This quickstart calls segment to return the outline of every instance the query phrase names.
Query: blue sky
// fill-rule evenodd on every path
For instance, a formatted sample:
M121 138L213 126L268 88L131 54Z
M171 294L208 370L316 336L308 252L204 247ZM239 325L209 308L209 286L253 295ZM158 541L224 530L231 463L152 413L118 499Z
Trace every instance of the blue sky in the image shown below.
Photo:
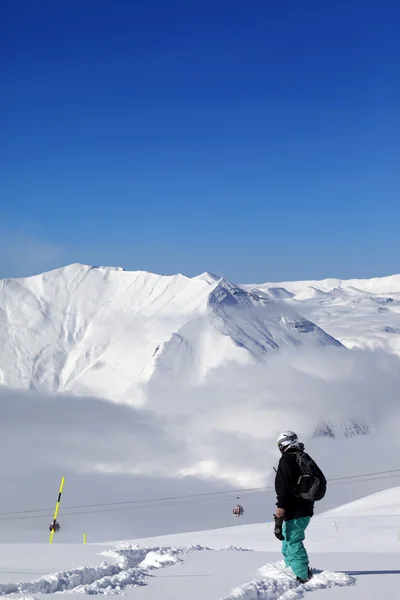
M400 188L400 42L398 32L400 6L394 1L375 2L352 0L325 3L318 0L198 2L155 0L144 2L113 0L3 0L0 21L0 203L0 277L27 275L72 262L193 275L209 270L241 282L327 277L366 277L400 272L399 256Z

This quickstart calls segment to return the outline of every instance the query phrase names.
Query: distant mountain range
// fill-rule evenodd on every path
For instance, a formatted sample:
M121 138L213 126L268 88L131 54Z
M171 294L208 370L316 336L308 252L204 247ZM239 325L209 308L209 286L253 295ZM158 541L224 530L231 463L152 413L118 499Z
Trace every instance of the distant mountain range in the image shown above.
M200 384L211 370L227 363L250 364L268 360L269 353L288 348L335 346L339 348L380 348L400 354L400 275L378 279L345 281L328 279L320 282L269 283L258 285L238 285L208 273L192 278L181 275L163 276L140 271L128 272L120 268L90 266L74 264L38 276L0 281L0 383L11 387L102 396L118 402L141 403L141 384L154 380L166 382L177 380L191 384Z

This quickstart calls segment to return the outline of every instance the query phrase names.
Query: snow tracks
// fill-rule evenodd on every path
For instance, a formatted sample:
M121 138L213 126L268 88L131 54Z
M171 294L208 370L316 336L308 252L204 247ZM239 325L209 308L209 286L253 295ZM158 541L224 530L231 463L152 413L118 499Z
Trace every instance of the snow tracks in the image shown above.
M234 590L222 600L301 600L304 596L305 592L334 587L354 585L356 580L352 577L344 573L325 571L319 571L313 570L313 576L311 580L304 584L299 584L294 577L290 570L286 568L283 561L266 565L259 570L259 577L250 582L240 586Z
M125 544L113 549L109 549L100 553L110 560L97 566L83 566L43 576L31 582L13 583L0 583L0 596L18 595L26 600L39 596L56 593L94 595L112 595L123 594L126 588L146 585L146 578L151 577L154 570L184 562L182 557L193 552L212 549L203 546L169 547L142 547ZM261 566L258 577L236 588L221 600L301 600L306 592L332 587L353 585L356 580L352 577L343 573L324 571L314 571L313 577L307 584L298 584L290 570L285 567L283 562ZM238 552L246 550L230 546L223 549ZM213 586L212 581L210 591Z
M122 545L114 549L105 551L100 554L112 559L112 563L104 562L99 566L92 567L88 566L71 569L43 576L31 582L15 583L0 583L0 595L21 594L25 596L35 594L52 594L58 592L90 595L103 594L107 595L120 594L127 586L138 586L145 585L146 578L150 576L152 570L182 562L178 555L182 555L197 551L208 549L201 546L189 546L184 548L162 547L143 547L128 545Z

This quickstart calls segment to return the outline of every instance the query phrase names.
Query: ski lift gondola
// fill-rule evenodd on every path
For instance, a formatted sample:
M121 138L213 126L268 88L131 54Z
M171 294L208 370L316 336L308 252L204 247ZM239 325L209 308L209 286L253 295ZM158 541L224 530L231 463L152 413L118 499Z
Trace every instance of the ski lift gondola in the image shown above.
M236 504L233 508L232 512L235 517L239 517L243 515L244 511L244 509L242 505L238 504ZM237 501L238 500L241 498L237 497Z
M52 521L49 526L49 530L50 532L54 530L54 532L58 532L60 529L60 523L59 525L58 521Z

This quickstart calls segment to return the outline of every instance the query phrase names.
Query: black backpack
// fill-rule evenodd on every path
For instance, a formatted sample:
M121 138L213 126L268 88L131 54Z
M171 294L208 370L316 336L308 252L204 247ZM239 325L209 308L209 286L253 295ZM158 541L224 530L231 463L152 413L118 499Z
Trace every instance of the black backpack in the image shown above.
M296 459L301 473L295 488L295 495L301 498L313 502L321 500L326 495L327 483L326 478L314 460L305 452L300 451L296 453Z

